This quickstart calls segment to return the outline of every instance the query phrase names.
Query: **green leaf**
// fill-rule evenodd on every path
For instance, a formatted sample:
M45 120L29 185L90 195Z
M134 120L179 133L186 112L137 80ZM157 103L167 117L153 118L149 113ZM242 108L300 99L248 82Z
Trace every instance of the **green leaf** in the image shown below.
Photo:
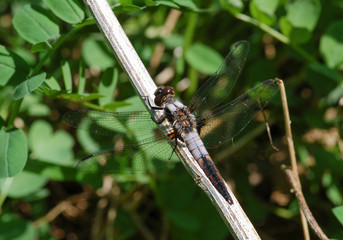
M102 73L101 80L98 93L104 96L105 97L100 98L99 101L99 105L102 106L112 102L114 93L118 80L118 70L115 68L111 68Z
M307 70L307 75L309 84L313 87L315 91L323 96L325 96L333 89L337 86L337 83L341 83L343 79L335 70L330 69L324 65L320 64L311 64Z
M293 27L289 21L289 20L284 17L281 17L279 22L282 33L288 37L293 43L298 44L302 44L308 41L309 41L312 36L312 34L309 30L302 28Z
M29 94L41 86L41 85L44 81L47 73L43 72L30 78L21 83L16 87L14 91L13 98L14 100L18 100Z
M46 51L52 49L54 44L56 43L60 36L61 35L55 35L46 40L46 41L34 44L31 49L31 52L35 53L36 52Z
M200 72L210 75L216 72L216 71L223 61L223 57L217 52L213 49L203 44L198 43L194 43L188 50L185 55L185 58L188 64Z
M337 219L341 224L342 226L343 224L343 206L339 206L334 208L333 207L332 211L335 216Z
M340 186L335 182L333 182L329 185L331 186L326 186L326 194L328 198L334 205L342 204L343 202L343 196L341 192Z
M179 5L176 4L170 1L155 1L156 6L163 5L168 7L177 8L175 9L180 9Z
M39 6L33 5L26 5L18 11L14 16L13 21L13 26L20 36L29 42L33 44L40 43L38 42L43 42L54 36L59 35L59 28L55 20L54 16L50 12L43 8Z
M114 101L116 102L112 102L107 104L103 106L106 110L107 111L111 111L111 112L115 111L119 108L127 106L131 106L131 104L124 101Z
M9 131L1 130L0 131L0 178L12 177L16 175L22 171L26 163L28 154L28 149L27 144L26 137L23 131L19 129L7 130Z
M174 2L183 7L184 7L195 10L198 9L194 2L191 0L173 0L173 2Z
M79 66L79 77L78 77L79 79L77 89L77 93L79 94L83 94L85 89L86 84L85 71L85 65L83 61L81 60L80 59Z
M162 40L166 46L166 47L170 49L174 49L178 47L180 47L184 44L184 40L183 36L182 36L178 34L172 34L168 37L163 39Z
M42 95L36 95L30 94L32 95L28 95L25 97L25 101L22 102L20 109L21 112L27 112L27 115L29 116L44 117L42 116L48 117L51 111L51 110L48 105L44 104L42 101Z
M16 240L24 239L28 240L32 240L37 238L36 233L36 231L32 223L29 221L22 219L15 215L3 214L1 215L0 224L0 240L9 240L7 239Z
M58 0L44 0L44 2L51 10L55 15L64 21L71 24L75 24L80 22L84 19L85 15L84 12L78 2L79 1L73 0L62 0L64 1Z
M277 8L278 4L278 0L254 0L252 1L251 1L249 6L250 8L250 12L253 17L259 21L264 23L268 25L272 25L273 24L275 20L275 16L274 14Z
M51 111L49 110L51 110L47 105L40 103L41 104L36 104L29 107L27 112L28 114L28 116L41 117L48 117Z
M32 53L40 52L45 51L52 49L52 46L46 42L39 42L41 43L34 44L31 49Z
M242 0L220 0L220 4L224 7L223 8L227 10L233 14L239 13L242 12L244 7L243 2Z
M343 170L343 163L341 160L341 156L338 154L333 153L335 152L330 152L322 149L318 149L315 153L314 156L317 162L316 168L317 167L323 170L327 170L331 172L331 173L327 175L331 178L336 174L340 176L342 174ZM340 195L342 195L341 192ZM333 173L335 174L330 174Z
M249 82L249 86L252 86L265 80L274 78L278 75L271 61L265 60L258 60L247 66L249 67L246 72Z
M185 229L189 231L194 232L198 230L200 226L200 224L198 220L196 218L189 214L181 211L173 210L169 210L167 213L168 216L171 221L172 222L180 228Z
M53 132L51 125L47 122L40 120L36 120L32 125L29 132L29 146L32 152L32 156L37 159L51 163L64 166L68 166L72 164L73 154L72 148L74 144L74 140L66 131L60 130Z
M19 175L15 176L15 177L11 186L9 190L8 194L10 197L19 199L30 195L40 190L47 183L47 179L38 174L31 173L26 171L22 171Z
M87 38L82 47L82 56L83 56L86 63L91 67L99 68L102 72L108 68L116 66L115 65L115 60L112 51L104 41L95 40L91 38Z
M295 0L297 1L292 1L287 7L287 13L286 17L289 21L293 27L302 28L309 29L307 30L312 31L315 27L319 19L321 10L320 2L317 0Z
M343 87L341 86L337 86L336 88L331 91L330 91L325 100L327 106L336 106L336 105L343 97Z
M338 71L331 69L323 64L315 63L309 66L310 69L314 71L318 74L322 75L324 79L325 78L328 79L337 84L340 84L340 86L343 82L343 77Z
M167 205L172 209L177 209L181 208L186 205L191 203L196 194L196 187L187 174L181 174L177 176L170 175L168 178L163 179L157 186L158 198L162 200ZM183 170L181 168L183 166L179 166L176 168L180 168L179 170ZM182 195L182 198L178 197ZM174 169L177 171L178 169Z
M125 102L130 104L130 105L117 108L116 111L120 112L133 111L142 111L146 110L146 109L141 99L137 96L132 96L134 97L130 97L126 99L125 98Z
M9 85L16 85L23 81L26 77L29 72L29 67L27 63L18 55L9 49L1 45L0 46L0 73L1 71L0 78L0 86Z
M297 44L305 43L312 37L312 33L319 19L321 10L320 2L317 0L298 0L290 2L286 7L287 12L286 16L280 19L280 27L282 32L293 42Z
M77 164L71 164L73 165L67 167L65 166L59 166L55 164L40 160L36 159L38 160L30 160L30 164L26 164L25 171L37 174L47 178L50 180L63 181L72 181L79 180L83 179L85 174L80 172L80 173L76 171L75 166ZM92 178L91 182L92 181L97 182L100 180ZM98 184L101 185L101 183Z
M103 95L95 93L93 94L89 94L86 93L82 94L61 94L61 96L65 99L67 99L76 102L81 102L93 100L98 99L104 97Z
M155 4L154 0L146 0L144 1L146 6L156 6L156 2Z
M343 67L343 20L337 20L339 21L332 22L328 27L325 32L320 41L320 52L328 66L332 68L337 68L342 69Z
M60 85L59 84L56 79L52 76L50 78L46 78L45 82L47 86L51 88L53 90L55 90L60 91L61 89Z
M89 126L83 126L82 129L78 128L77 131L77 137L79 144L83 147L81 148L85 149L88 154L90 154L96 152L100 150L100 143L93 138L90 131L84 131L83 129Z
M115 14L126 13L130 12L134 12L139 11L144 9L146 7L142 7L135 5L131 5L128 4L124 5L119 5L113 6L113 10Z
M70 67L69 62L63 60L61 64L61 68L64 82L65 88L68 93L71 93L72 91L72 76Z

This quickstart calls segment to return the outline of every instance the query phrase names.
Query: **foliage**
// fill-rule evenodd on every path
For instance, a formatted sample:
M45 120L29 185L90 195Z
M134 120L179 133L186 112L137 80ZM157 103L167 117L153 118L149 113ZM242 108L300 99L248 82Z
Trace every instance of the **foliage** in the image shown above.
M105 234L104 229L110 229L108 238L123 239L161 238L180 239L224 239L230 235L211 203L179 164L165 174L119 174L109 178L99 174L83 173L75 170L75 161L104 147L100 138L81 130L74 131L61 123L61 116L70 109L86 108L108 111L125 111L144 110L143 106L83 1L73 0L21 0L13 1L5 0L0 3L0 206L0 239L98 239ZM333 239L343 239L342 212L343 143L342 139L343 71L343 3L339 0L278 0L227 0L213 1L149 0L143 1L111 0L110 4L141 59L156 79L165 69L172 69L168 84L176 88L180 98L187 101L206 77L216 69L235 41L246 39L251 45L246 67L232 95L238 96L260 82L277 76L285 81L302 186L307 202L325 233ZM211 152L213 158L218 160L223 177L230 180L244 209L262 234L276 239L300 238L301 232L298 208L285 176L280 169L281 164L289 165L280 101L275 97L268 109L274 143L281 149L275 153L259 123L252 124L231 147L226 145ZM166 23L167 17L175 13L175 8L183 14L175 20L175 30ZM159 45L164 46L163 56L157 64L152 63ZM165 34L165 29L172 30L171 35Z

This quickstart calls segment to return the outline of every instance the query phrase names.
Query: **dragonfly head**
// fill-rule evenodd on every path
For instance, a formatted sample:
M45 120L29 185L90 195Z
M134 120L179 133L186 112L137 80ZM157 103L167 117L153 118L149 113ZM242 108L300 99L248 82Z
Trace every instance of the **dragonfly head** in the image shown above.
M175 92L173 88L168 86L166 87L158 87L155 92L154 94L155 96L154 103L158 106L162 106L167 100L168 99L174 98L175 94Z

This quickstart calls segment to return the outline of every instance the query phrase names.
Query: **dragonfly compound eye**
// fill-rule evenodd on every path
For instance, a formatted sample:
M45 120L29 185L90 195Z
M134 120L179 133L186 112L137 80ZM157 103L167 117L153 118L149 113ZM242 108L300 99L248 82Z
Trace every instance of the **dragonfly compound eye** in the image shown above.
M154 93L155 97L154 102L157 106L162 106L166 98L172 96L172 98L175 94L175 92L173 88L171 87L159 87Z
M155 97L154 102L156 106L162 106L165 95L163 94L164 90L164 87L159 87L159 89L158 87L154 93Z
M163 94L164 87L159 87L155 90L154 95L156 96L161 94L162 92Z
M165 87L164 90L164 94L167 95L173 95L174 97L175 93L175 92L173 88L171 87Z

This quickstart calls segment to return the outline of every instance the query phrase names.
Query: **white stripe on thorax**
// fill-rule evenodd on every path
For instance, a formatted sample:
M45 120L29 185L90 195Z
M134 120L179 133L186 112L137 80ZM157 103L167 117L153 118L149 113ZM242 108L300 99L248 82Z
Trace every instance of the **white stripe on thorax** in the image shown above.
M184 106L181 102L177 101L173 101L172 103L166 104L166 108L168 108L170 112L174 113L175 112L179 110L180 109L185 108L185 104Z

